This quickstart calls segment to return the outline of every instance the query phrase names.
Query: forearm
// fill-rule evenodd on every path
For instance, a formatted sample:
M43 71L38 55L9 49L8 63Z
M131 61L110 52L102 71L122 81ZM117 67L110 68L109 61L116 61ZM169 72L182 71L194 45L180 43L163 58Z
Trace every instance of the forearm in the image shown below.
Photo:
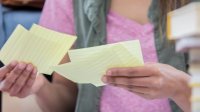
M43 87L36 93L36 99L39 105L44 112L74 112L75 107L76 103L77 92L77 88L76 84L67 85L63 85L59 83L54 82L50 83L47 81L45 81L45 83Z
M185 112L191 112L191 104L190 100L191 94L191 89L188 84L190 79L190 76L186 77L181 81L182 86L181 87L183 88L180 88L178 93L172 97L172 101L173 99L179 107Z
M178 97L173 99L180 108L185 112L191 112L191 106L189 98L191 98L187 95L181 95Z
M53 79L51 83L46 80L44 81L45 83L43 87L36 93L36 99L41 108L44 112L74 112L76 104L76 102L78 91L77 84L67 79L56 73L53 74ZM61 62L59 63L62 64L70 61L70 60L68 56L69 55L65 55Z

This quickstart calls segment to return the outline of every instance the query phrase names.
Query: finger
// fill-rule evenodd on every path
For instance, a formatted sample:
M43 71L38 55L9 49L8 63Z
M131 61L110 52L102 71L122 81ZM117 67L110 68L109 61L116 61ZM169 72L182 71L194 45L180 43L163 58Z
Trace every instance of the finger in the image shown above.
M13 96L19 93L19 92L25 85L25 84L33 70L34 70L34 68L32 64L28 64L26 67L26 68L21 74L17 80L15 82L12 87L11 87L9 92L11 96Z
M136 86L128 85L114 84L110 84L113 86L122 88L131 92L143 94L149 94L149 90L150 91L152 90L146 87Z
M4 79L0 85L0 89L3 91L9 91L10 87L13 85L16 80L21 74L26 67L26 64L22 63L21 63L17 64L17 65L10 73L5 79L5 81Z
M151 99L161 98L156 95L156 91L151 90L149 89L150 90L143 88L139 88L137 89L138 88L130 90L129 91L134 93L146 99L153 100Z
M134 92L133 93L145 99L146 99L150 100L155 99L147 94L140 93Z
M111 84L115 84L124 85L128 86L128 85L132 86L136 86L149 87L151 86L151 83L154 79L154 77L132 77L134 78L130 77L114 77L106 76L107 75L103 76L103 79L102 79L104 83Z
M37 73L37 69L35 67L31 74L30 76L29 74L28 80L26 82L25 86L21 89L19 93L19 97L22 98L26 96L26 95L30 93L30 89L31 90L36 78Z
M6 74L12 71L16 66L18 62L16 61L12 61L10 64L6 65L5 66L0 68L0 81L1 81L5 78Z
M125 76L130 77L145 76L150 76L151 74L151 69L150 71L147 67L143 66L145 67L136 67L122 68L115 68L109 69L106 73L106 75L111 76Z
M148 94L148 91L150 91L150 89L143 87L135 87L137 86L133 87L135 86L130 86L120 85L114 84L113 86L122 88L128 91L137 95L146 99L153 99L153 97ZM134 90L132 89L135 88ZM142 89L139 89L140 88Z

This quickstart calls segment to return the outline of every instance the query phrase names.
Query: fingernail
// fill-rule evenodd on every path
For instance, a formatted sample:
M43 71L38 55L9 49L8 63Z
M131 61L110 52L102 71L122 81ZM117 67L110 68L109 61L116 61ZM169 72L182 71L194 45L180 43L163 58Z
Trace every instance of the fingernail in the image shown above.
M0 90L2 90L5 84L5 81L1 81L0 84Z
M111 76L112 75L112 71L110 70L108 70L106 74L107 76Z
M105 83L107 83L107 79L104 75L102 78L102 81Z
M18 66L20 70L24 70L26 66L24 63L19 63L19 65Z
M33 74L37 74L38 70L37 72L37 68L35 68L33 72Z
M33 66L30 64L29 64L26 69L27 71L31 72L33 70Z
M12 61L10 65L12 66L10 67L12 67L16 66L18 62L16 61Z

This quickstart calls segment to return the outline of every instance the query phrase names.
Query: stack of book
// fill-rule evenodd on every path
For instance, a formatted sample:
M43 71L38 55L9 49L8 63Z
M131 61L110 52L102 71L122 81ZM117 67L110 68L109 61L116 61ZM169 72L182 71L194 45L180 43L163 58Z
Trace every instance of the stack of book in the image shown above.
M181 8L176 10L169 13L168 12L167 21L167 35L169 39L174 40L175 40L176 44L176 51L179 52L184 52L189 54L189 72L192 76L190 83L192 90L191 102L192 112L200 112L200 2L193 2Z

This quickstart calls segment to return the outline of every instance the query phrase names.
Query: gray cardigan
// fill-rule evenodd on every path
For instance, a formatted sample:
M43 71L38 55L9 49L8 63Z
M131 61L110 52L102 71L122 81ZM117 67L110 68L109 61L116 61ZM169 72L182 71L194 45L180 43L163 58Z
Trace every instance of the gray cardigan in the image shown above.
M77 48L89 47L94 46L105 44L106 44L106 19L107 13L109 9L110 4L110 0L74 0L74 13L75 23L76 33L78 37L77 44ZM149 10L149 18L154 25L155 29L154 31L155 35L155 44L157 52L159 62L162 63L168 64L175 67L176 68L183 71L186 71L187 58L184 54L175 52L175 44L172 42L167 41L165 30L166 30L165 25L166 27L165 19L163 22L159 20L160 15L159 15L158 11L160 10L158 6L158 0L153 0L151 6ZM96 87L90 84L80 84L78 85L79 89L78 97L77 99L76 112L99 112L99 108L101 93L101 87ZM173 112L182 112L174 102L169 99Z

